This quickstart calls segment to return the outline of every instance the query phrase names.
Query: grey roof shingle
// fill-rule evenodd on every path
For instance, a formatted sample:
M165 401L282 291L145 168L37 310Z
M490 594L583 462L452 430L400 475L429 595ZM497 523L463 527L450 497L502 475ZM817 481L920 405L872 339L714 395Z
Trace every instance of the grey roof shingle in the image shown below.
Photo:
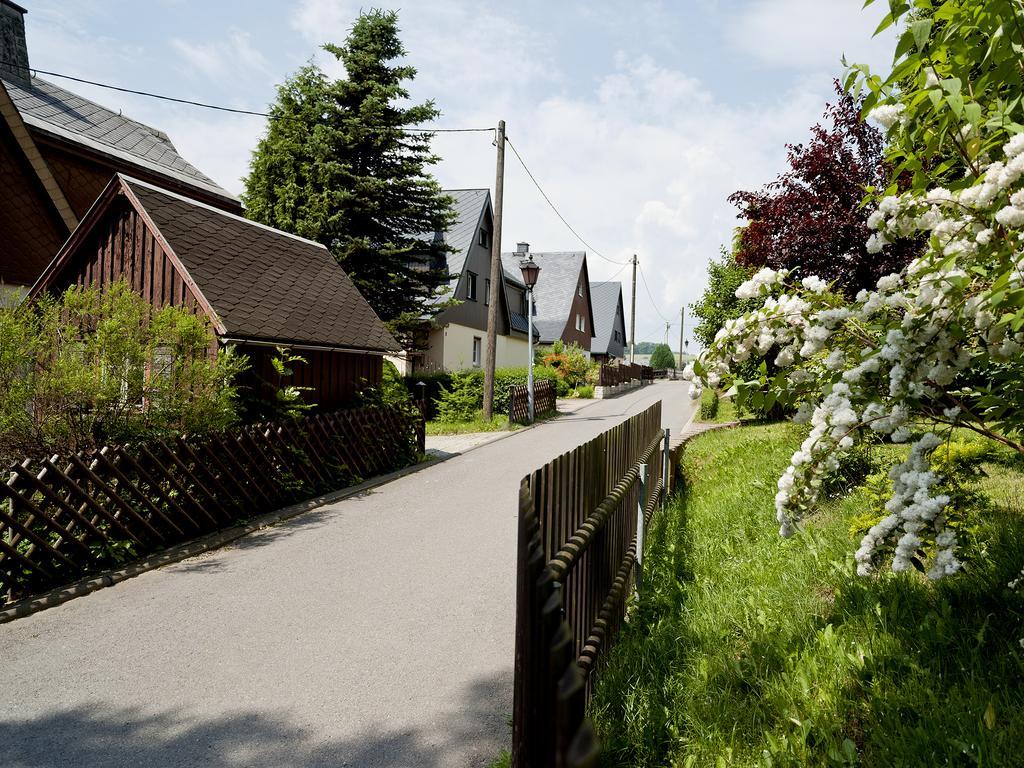
M338 263L323 245L265 226L137 180L120 176L121 181L133 194L192 277L226 329L227 337L386 352L402 349Z
M578 284L586 252L529 252L541 269L533 292L536 311L534 322L543 342L560 339L570 316L572 303ZM507 276L521 275L519 264L524 255L517 253L502 253L503 270Z
M622 296L622 287L620 282L590 282L590 293L595 325L594 330L595 337L591 343L591 352L597 354L607 354L612 341L612 335Z
M3 83L25 123L32 128L167 177L225 199L237 202L236 198L181 157L167 135L163 132L124 116L37 77L33 77L29 87L5 79Z
M445 233L434 233L434 240L442 240L452 249L447 255L447 267L449 274L453 275L450 288L455 291L470 249L476 241L477 233L485 208L489 206L490 196L488 189L459 189L457 190L443 190L444 194L454 198L453 209L457 217Z

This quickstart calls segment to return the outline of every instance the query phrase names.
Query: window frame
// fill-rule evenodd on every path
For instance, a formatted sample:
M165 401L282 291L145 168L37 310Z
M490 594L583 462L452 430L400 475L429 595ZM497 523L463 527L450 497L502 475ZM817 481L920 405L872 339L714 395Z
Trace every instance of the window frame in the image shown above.
M488 307L490 303L491 287L491 282L490 278L485 278L485 286L484 305Z
M475 272L467 270L466 274L467 278L466 293L466 300L475 302L478 301L477 282L478 275Z
M482 337L474 336L472 342L472 363L473 367L480 367L482 363Z
M489 247L490 243L490 234L485 228L481 227L478 234L478 245L482 247Z

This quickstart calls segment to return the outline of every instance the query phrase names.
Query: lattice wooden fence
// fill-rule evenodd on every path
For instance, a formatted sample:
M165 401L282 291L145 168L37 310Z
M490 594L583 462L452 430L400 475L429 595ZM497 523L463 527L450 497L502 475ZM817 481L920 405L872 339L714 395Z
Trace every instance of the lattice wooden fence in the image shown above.
M669 453L669 434L661 428L661 402L558 458L525 478L521 483L518 556L513 759L514 768L586 768L597 764L599 748L584 711L592 689L592 674L599 658L612 642L622 619L643 538L638 542L638 518L642 515L645 527L667 492L677 451Z
M373 407L325 414L285 422L247 426L220 433L104 448L68 456L16 463L7 482L0 484L0 605L270 511L414 463L422 449L422 418L396 409Z
M551 380L544 379L535 381L535 418L555 412L557 406L555 385ZM523 424L529 424L529 412L528 389L527 385L516 385L511 388L509 396L510 423Z

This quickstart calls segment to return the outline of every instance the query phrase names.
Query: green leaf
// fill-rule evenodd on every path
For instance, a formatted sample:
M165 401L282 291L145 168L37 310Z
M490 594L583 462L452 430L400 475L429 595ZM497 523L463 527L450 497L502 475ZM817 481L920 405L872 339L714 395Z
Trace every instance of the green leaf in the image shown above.
M929 39L933 23L930 17L913 22L910 26L910 31L919 50L923 51Z
M963 98L958 92L957 94L947 96L946 101L958 119L962 117L964 109Z
M966 118L971 124L976 126L980 124L982 111L981 105L976 102L971 102L964 105L964 113Z

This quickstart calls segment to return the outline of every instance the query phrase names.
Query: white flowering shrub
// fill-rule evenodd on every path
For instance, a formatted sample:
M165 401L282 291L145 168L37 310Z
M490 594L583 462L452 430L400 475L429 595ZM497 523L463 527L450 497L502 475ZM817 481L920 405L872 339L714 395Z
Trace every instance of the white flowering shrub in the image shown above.
M764 269L736 290L738 298L764 297L763 308L724 325L713 343L687 370L695 398L705 386L714 387L754 354L772 359L780 372L735 384L734 395L756 407L778 403L797 408L796 420L810 423L811 431L777 485L776 512L782 535L792 535L799 520L815 505L824 476L835 467L838 454L851 449L866 429L900 443L914 438L908 459L892 470L893 494L886 507L888 515L866 534L856 554L859 573L870 574L889 553L894 571L906 570L917 553L923 553L932 579L958 571L957 538L943 513L950 499L934 490L940 478L929 468L928 454L943 441L939 434L960 425L1021 451L1024 426L1024 252L1024 135L1017 135L1002 147L1001 158L986 165L976 183L954 192L943 188L883 198L870 219L872 250L898 238L920 237L927 242L922 254L901 273L882 277L874 291L861 291L852 302L831 291L820 278Z

